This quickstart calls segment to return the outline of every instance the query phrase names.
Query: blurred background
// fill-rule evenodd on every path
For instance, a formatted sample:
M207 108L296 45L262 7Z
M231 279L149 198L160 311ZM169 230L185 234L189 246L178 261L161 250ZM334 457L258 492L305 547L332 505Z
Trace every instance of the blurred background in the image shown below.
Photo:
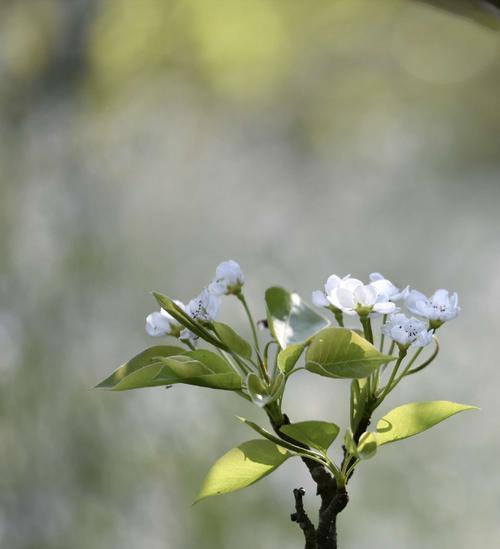
M398 388L387 405L419 400L445 399L479 405L482 412L461 415L419 437L387 447L357 471L350 488L351 504L339 518L340 548L443 549L477 547L492 549L500 544L498 317L500 282L500 77L498 20L476 3L397 0L177 0L1 0L0 11L0 547L7 549L144 549L302 547L302 533L288 518L293 509L292 488L306 487L306 503L315 514L317 502L303 464L292 461L251 489L190 506L201 482L216 457L254 435L233 416L265 419L234 395L189 387L108 393L90 389L126 359L155 342L144 333L144 316L157 307L148 292L155 289L187 301L209 282L219 260L238 259L247 274L246 293L257 317L264 316L263 291L278 283L308 298L332 272L365 278L376 269L397 283L411 285L426 293L442 286L459 292L464 314L441 330L442 352L437 363ZM301 373L292 378L285 407L293 419L326 419L346 425L348 384ZM245 331L244 318L236 303L227 298L220 316Z

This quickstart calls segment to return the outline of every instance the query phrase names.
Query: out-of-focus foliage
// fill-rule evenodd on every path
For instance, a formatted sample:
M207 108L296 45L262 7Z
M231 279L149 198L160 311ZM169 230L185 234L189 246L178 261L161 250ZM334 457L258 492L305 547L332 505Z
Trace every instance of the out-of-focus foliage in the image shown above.
M476 403L484 410L426 438L393 454L390 445L370 466L378 473L353 480L351 498L356 501L356 517L347 510L340 525L344 549L356 546L417 548L496 547L500 536L497 513L499 485L495 456L498 407L495 355L499 257L498 246L500 87L499 36L495 26L421 2L398 0L321 0L313 3L293 0L3 0L0 11L0 546L12 549L158 549L292 546L296 541L295 525L288 523L292 489L309 483L299 463L287 462L264 484L232 498L189 506L211 462L247 437L244 427L227 413L249 416L243 399L215 397L181 387L107 395L89 389L113 367L149 344L142 323L154 306L149 290L167 291L187 301L208 281L218 260L234 257L246 268L250 301L261 302L266 283L279 281L305 295L329 274L354 268L359 276L379 269L392 278L419 280L427 293L447 282L463 296L463 315L446 337L457 352L401 393L401 402L443 398ZM317 378L285 403L293 421L340 415L345 406L329 381ZM223 312L235 322L236 308Z

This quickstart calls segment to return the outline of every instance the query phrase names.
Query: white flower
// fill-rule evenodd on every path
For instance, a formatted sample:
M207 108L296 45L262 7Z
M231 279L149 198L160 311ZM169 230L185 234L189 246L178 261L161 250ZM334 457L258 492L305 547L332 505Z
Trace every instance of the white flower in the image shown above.
M349 315L375 313L387 314L395 312L396 308L395 304L390 301L387 295L380 293L373 284L364 285L360 280L353 278L343 278L338 284L326 297L329 303L338 309Z
M209 284L209 291L213 294L218 296L223 295L227 295L237 293L239 292L244 283L244 276L240 266L235 260L229 260L220 263L216 269L215 279Z
M209 322L215 319L219 309L220 301L218 297L205 288L198 296L190 301L186 308L186 313L192 318L204 322Z
M423 347L431 343L433 331L427 329L426 323L413 317L409 318L404 313L397 313L390 316L389 321L382 326L382 332L393 339L399 346L406 347L412 345L416 347Z
M406 307L413 313L423 317L431 321L431 324L438 325L454 318L458 315L461 309L458 305L458 296L456 292L450 295L448 291L444 289L439 289L429 298L416 290L412 290L406 300Z
M368 275L372 286L376 288L378 293L381 294L386 295L389 300L394 302L402 299L406 299L410 292L409 286L401 290L390 281L384 277L381 273L375 272Z
M324 291L318 290L312 292L312 301L315 306L328 308L332 306L332 305L328 299L328 297L336 288L340 287L342 283L350 278L350 275L348 275L343 278L341 278L334 274L333 274L328 278L324 287Z
M156 311L150 314L146 318L146 324L145 328L148 335L155 337L167 335L178 337L181 331L181 324L176 321L171 315L162 308L159 312ZM174 301L181 309L185 310L185 307L183 303L179 301Z

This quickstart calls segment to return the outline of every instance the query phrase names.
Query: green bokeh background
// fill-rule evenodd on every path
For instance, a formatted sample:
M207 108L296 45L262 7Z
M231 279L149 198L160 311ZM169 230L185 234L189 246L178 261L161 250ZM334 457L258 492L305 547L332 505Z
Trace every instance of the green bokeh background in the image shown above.
M473 9L461 15L409 0L23 0L2 0L0 8L0 547L8 549L205 549L301 547L301 534L290 520L293 487L305 486L307 506L316 506L312 485L302 464L292 460L266 480L243 492L190 505L210 464L228 449L252 436L234 415L263 419L238 397L194 388L155 389L113 394L89 389L119 364L152 342L144 332L144 317L156 307L148 291L154 288L186 301L208 283L219 260L236 258L246 271L247 295L257 316L263 316L264 288L279 283L308 297L332 272L365 277L374 269L428 293L443 286L459 292L464 314L442 331L442 352L439 362L399 387L387 406L418 400L447 399L479 405L483 411L457 417L420 437L386 448L359 469L350 489L351 502L339 522L342 549L419 549L496 548L500 542L498 321L500 253L500 42L497 22ZM294 419L326 419L346 424L347 384L300 373L291 380L286 408ZM225 300L221 317L244 330L243 318L236 302Z

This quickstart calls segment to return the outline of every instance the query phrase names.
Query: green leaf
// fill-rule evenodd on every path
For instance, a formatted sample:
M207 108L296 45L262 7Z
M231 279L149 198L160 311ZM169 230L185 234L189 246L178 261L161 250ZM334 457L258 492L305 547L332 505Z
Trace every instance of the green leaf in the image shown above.
M287 347L279 352L277 358L277 363L279 368L286 374L290 373L299 359L305 347L305 344L292 344Z
M241 389L241 377L236 373L232 369L228 363L220 357L209 351L203 350L198 350L184 354L186 355L161 358L162 368L155 379L162 384L169 385L180 383L210 388L226 390L237 390Z
M158 361L157 357L167 357L175 355L181 355L186 352L184 348L173 346L168 346L160 345L149 348L137 355L114 371L111 375L96 386L98 388L104 388L117 390L117 386L124 383L124 380L132 376L135 384L136 388L160 385L162 384L153 381L155 377L161 369L163 365Z
M226 453L212 466L195 501L196 502L208 497L232 492L250 486L273 471L293 455L282 447L267 440L258 439L246 442Z
M306 354L306 369L312 372L326 377L339 378L365 378L379 365L395 360L395 357L380 353L373 345L353 331L343 328L329 328L322 331L313 338Z
M282 349L286 348L289 344L303 343L320 330L329 325L329 321L324 317L320 315L312 308L303 301L298 294L289 292L279 287L272 287L267 290L265 296L268 317L268 321L271 332L280 345Z
M315 421L313 420L284 425L279 430L293 439L325 453L339 434L340 429L336 424L323 421Z
M238 419L268 440L285 448L300 455L315 455L303 448L290 442L285 441L281 439L277 436L271 433L257 424L251 421L241 417L237 416L237 420Z
M375 434L371 432L366 432L360 437L357 449L360 459L369 459L375 455L377 450L378 444L377 439Z
M229 326L223 323L217 322L213 322L214 329L222 342L233 352L246 359L251 359L252 355L252 347L247 341L240 336Z
M229 350L226 346L220 342L204 327L199 323L194 320L184 311L169 297L157 292L152 292L159 305L182 325L187 328L196 335L215 346L225 350Z
M379 445L385 444L404 439L418 434L430 428L451 416L463 411L477 409L477 407L446 401L430 401L426 402L421 402L405 404L394 409L378 421L376 437Z

